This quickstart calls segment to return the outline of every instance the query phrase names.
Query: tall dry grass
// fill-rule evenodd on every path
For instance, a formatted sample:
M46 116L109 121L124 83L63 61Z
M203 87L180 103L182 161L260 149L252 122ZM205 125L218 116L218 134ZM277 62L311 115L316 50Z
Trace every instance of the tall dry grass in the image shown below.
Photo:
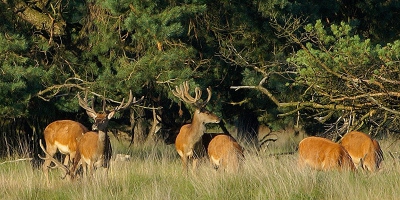
M29 162L12 162L0 164L0 199L99 199L228 199L342 199L398 199L400 195L400 159L395 160L388 156L389 151L394 152L400 150L399 142L393 145L393 141L380 141L385 154L382 170L373 174L360 171L356 173L333 171L325 172L306 169L297 169L297 155L269 156L268 151L256 155L247 150L243 168L239 174L229 174L216 172L205 159L195 172L187 174L183 173L180 159L175 150L173 145L161 145L137 147L131 148L129 152L132 156L131 161L114 163L107 173L102 170L96 171L95 176L88 180L83 180L72 182L60 179L61 172L57 170L51 170L51 188L46 186L45 179L41 170L31 168ZM116 153L123 153L128 152L127 146L113 140L113 146Z

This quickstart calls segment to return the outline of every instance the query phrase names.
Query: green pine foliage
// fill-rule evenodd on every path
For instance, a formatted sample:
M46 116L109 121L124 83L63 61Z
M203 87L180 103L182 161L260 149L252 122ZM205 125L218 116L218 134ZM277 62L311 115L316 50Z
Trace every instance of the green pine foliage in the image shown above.
M398 56L390 56L395 54L399 51L397 45L399 42L395 41L384 46L373 44L370 39L363 38L354 33L353 29L350 25L343 23L326 27L320 20L313 24L309 24L304 27L306 37L300 39L306 41L303 47L286 60L297 68L296 84L303 85L308 89L302 94L305 101L316 102L323 105L349 105L353 106L338 112L339 116L347 116L354 112L358 113L359 116L354 118L354 128L362 128L365 117L378 123L380 125L373 125L369 128L376 126L378 130L391 124L397 127L398 125L396 118L399 93L398 75L399 69L398 61ZM391 116L382 120L382 115ZM377 106L383 108L377 110ZM335 109L329 108L335 112Z
M41 69L34 65L33 61L29 57L29 41L19 34L9 34L5 35L3 33L0 37L0 74L1 72L0 81L0 115L4 118L25 117L29 117L28 110L30 98L35 95L40 88L40 82L37 81L41 79L43 72Z
M340 26L332 25L329 33L326 28L322 25L321 21L317 21L315 25L308 24L305 28L308 34L313 36L318 42L309 42L306 44L307 50L300 50L292 57L287 60L296 66L299 74L296 78L298 84L304 84L308 85L315 84L315 90L331 91L332 96L350 96L359 93L356 88L343 90L347 83L338 75L347 76L355 79L362 78L371 81L378 78L376 73L380 70L385 70L386 73L380 74L381 78L386 77L386 80L395 80L397 76L393 76L399 66L392 63L398 63L398 57L384 57L381 55L394 55L398 50L395 45L387 44L388 48L380 45L373 45L369 39L362 39L357 35L351 34L351 27L343 22ZM386 84L391 87L396 86L389 83ZM324 63L327 68L320 65L320 63ZM399 43L396 40L394 44Z

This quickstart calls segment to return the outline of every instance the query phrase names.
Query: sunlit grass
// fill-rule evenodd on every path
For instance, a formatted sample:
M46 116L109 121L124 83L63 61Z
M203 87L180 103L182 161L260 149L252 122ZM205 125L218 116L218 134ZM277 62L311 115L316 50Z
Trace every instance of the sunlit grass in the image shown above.
M381 171L373 174L360 171L356 173L334 171L324 172L297 168L297 155L270 156L266 153L257 156L246 151L246 159L241 172L237 174L217 173L205 160L194 173L183 173L181 162L175 150L173 145L165 145L159 144L155 146L131 147L130 151L113 141L114 153L130 153L132 157L130 161L114 163L108 171L98 170L92 178L72 182L60 179L61 174L60 170L51 170L51 187L47 187L42 171L38 169L33 169L27 161L5 163L0 165L0 199L122 199L273 199L398 199L400 195L400 163L387 156L387 151L398 151L399 146L394 145L390 142L381 142L386 157Z

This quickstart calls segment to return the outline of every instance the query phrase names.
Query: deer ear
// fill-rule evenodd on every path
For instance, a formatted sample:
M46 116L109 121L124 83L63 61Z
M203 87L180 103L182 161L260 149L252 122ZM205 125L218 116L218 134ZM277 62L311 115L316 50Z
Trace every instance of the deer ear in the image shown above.
M107 118L110 120L112 118L115 113L115 111L110 111L112 112L108 113Z

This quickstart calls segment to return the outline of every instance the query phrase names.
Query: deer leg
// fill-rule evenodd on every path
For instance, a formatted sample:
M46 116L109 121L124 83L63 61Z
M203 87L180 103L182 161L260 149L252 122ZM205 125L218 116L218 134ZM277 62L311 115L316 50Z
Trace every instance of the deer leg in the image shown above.
M88 166L88 174L89 178L93 178L94 174L94 163L89 163L91 164L88 164L87 168Z
M195 171L197 166L198 158L193 158L192 165L192 172L194 172Z
M71 176L71 178L72 180L76 178L77 176L80 165L82 165L83 166L80 153L76 153L75 151L75 155L73 161L71 161L72 163L70 172L72 173Z
M181 157L182 161L183 170L186 171L186 175L188 171L188 157L184 155Z
M67 153L65 156L65 158L63 163L65 166L69 166L68 165L70 162L70 157Z
M85 161L81 161L81 163L83 170L83 178L86 179L87 177L87 170L88 172L87 167L88 167L86 162Z

